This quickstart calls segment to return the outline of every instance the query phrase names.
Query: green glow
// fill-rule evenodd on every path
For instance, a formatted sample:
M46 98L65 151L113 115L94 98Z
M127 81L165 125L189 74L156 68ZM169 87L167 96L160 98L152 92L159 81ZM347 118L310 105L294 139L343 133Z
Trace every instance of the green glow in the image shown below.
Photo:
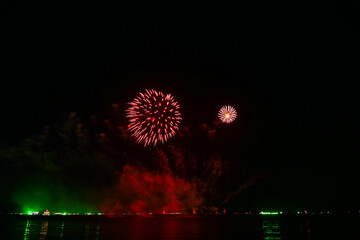
M41 211L36 211L32 209L27 209L22 213L17 213L20 215L27 215L31 216L36 215L42 216L59 215L65 216L72 215L97 215L101 216L106 214L103 213L93 212L86 212L88 211L80 212L68 212L54 211L48 212L48 215L44 214L47 212Z
M52 214L57 215L64 215L65 216L69 214L66 212L56 212Z
M43 215L47 208L52 216L55 213L72 213L100 212L96 204L88 199L92 196L85 193L77 193L78 189L65 189L63 185L59 180L55 179L51 181L43 175L36 175L29 180L24 182L24 184L14 189L12 196L14 202L19 208L18 212L22 212L25 215L33 215L34 212L39 212L39 215Z
M31 225L31 221L28 219L26 224L24 236L24 240L29 240L30 231Z
M62 223L61 230L60 239L64 238L63 237L64 225L64 220Z
M277 215L280 213L278 212L260 212L261 215Z
M29 215L33 215L33 213L37 213L39 211L35 211L32 209L26 209L24 212L24 214Z
M279 221L273 218L263 218L263 224L262 222L263 232L263 236L265 240L269 240L282 239L281 234Z
M100 228L100 225L98 224L96 228L96 240L99 240L99 234L100 230L99 232Z

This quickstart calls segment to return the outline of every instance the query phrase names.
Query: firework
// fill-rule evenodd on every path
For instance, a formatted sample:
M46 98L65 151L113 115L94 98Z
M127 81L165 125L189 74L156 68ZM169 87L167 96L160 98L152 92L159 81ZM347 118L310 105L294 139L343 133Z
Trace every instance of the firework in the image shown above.
M133 101L129 103L130 107L128 108L126 117L129 118L128 130L132 133L138 143L142 142L145 146L151 144L155 145L159 142L163 143L175 135L177 129L181 119L181 115L179 111L179 104L176 102L171 94L164 94L161 92L153 90L145 90L145 93L140 93Z
M237 113L234 107L227 105L228 106L223 106L219 111L218 116L221 121L225 123L229 123L233 121L234 121L237 116Z

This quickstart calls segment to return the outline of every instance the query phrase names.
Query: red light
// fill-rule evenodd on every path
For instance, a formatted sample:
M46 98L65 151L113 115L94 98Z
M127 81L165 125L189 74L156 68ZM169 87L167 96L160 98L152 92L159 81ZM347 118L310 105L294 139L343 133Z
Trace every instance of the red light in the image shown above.
M164 131L169 127L174 133L177 129L181 119L181 115L179 111L179 106L171 94L164 95L164 93L153 90L145 90L146 92L141 94L128 104L131 106L126 110L127 114L126 117L129 118L130 126L128 129L132 132L132 136L135 137L138 143L142 142L145 146L151 143L155 145L159 142L165 143L172 135ZM161 132L155 132L154 126L161 125ZM169 101L172 105L166 106Z

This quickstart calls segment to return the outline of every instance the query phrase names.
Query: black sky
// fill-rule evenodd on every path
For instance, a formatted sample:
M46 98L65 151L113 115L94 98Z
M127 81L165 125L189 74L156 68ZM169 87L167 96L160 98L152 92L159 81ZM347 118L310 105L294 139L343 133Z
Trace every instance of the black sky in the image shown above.
M1 106L0 142L2 146L12 144L29 135L41 132L43 125L61 122L69 113L74 111L85 117L95 114L101 114L114 102L125 108L134 95L146 88L152 88L172 93L181 104L185 124L211 123L215 120L218 109L223 105L230 104L239 108L239 118L247 123L249 137L265 145L267 160L276 162L278 174L269 180L265 180L242 195L237 196L232 204L246 204L255 208L259 206L279 207L283 206L353 208L359 207L356 193L359 182L356 165L358 159L358 89L355 84L358 80L359 29L357 24L359 5L331 2L315 3L243 4L212 3L200 4L168 1L167 3L137 3L133 1L126 3L77 3L26 1L12 3L2 2L1 11L1 34L0 45L1 73L0 102Z

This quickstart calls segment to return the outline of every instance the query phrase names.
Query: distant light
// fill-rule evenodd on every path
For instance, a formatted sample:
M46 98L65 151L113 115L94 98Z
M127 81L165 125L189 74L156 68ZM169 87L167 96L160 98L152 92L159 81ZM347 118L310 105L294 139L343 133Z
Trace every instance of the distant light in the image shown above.
M280 213L278 212L260 212L261 215L277 215Z

